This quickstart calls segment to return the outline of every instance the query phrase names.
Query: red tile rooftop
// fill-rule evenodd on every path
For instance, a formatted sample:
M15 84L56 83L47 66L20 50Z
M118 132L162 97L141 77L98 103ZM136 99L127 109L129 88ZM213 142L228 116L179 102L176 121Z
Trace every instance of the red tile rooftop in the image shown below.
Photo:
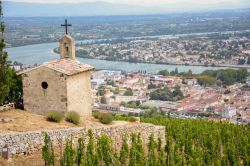
M72 75L87 71L93 70L95 68L87 64L82 64L77 61L78 60L74 60L67 58L64 59L60 59L56 60L46 63L45 63L41 66L44 66L52 69L65 74L68 75Z
M58 59L53 61L47 62L37 67L32 68L21 72L17 74L21 75L28 72L35 70L41 67L46 67L56 71L60 72L69 76L72 75L77 74L83 72L89 71L94 69L95 68L87 64L82 64L76 60L68 59L70 58L66 58L64 59Z

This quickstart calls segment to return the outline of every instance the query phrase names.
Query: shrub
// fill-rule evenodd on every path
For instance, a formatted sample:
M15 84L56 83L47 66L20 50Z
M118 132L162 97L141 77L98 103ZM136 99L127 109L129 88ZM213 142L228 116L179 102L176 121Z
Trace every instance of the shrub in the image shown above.
M66 121L74 124L77 125L80 123L80 115L78 113L74 112L70 112L66 114L66 118L65 119Z
M98 119L99 117L100 112L96 111L97 112L93 112L93 114L92 114L95 119Z
M47 121L54 122L60 122L63 118L63 114L62 113L53 111L54 112L50 112L47 116L47 118L46 116Z
M128 117L129 116L125 115L116 114L115 116L115 120L122 121L127 121Z
M101 123L105 124L109 124L113 121L113 117L112 114L108 113L100 113L99 115L99 119Z
M131 122L136 122L138 120L136 119L138 118L132 116L128 117L128 121Z

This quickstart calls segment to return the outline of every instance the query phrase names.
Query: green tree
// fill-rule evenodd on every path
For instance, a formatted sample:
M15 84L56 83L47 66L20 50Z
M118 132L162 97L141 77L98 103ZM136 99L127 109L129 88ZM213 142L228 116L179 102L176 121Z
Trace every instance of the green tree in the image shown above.
M129 152L130 152L129 157L129 166L136 166L137 164L136 165L137 161L137 149L136 145L137 145L136 141L137 143L136 139L136 135L137 134L133 133L131 135L131 146Z
M0 3L0 105L1 105L12 102L15 103L15 106L21 108L23 107L22 100L22 84L21 77L17 75L15 71L10 66L10 61L8 61L8 56L7 52L4 51L5 45L4 35L5 27L3 20L2 7L2 3Z
M45 162L45 166L49 166L53 165L54 166L55 164L55 160L53 146L51 141L50 138L46 132L45 135L44 141L45 145L42 148L42 158L43 158Z
M158 89L150 93L150 99L154 100L169 101L176 101L180 100L184 98L182 91L181 91L179 86L176 86L172 92L169 88L166 87L162 89Z
M128 159L129 155L129 147L127 141L128 140L124 138L123 141L122 146L120 152L119 160L121 165L124 166L128 165L127 164Z
M90 166L94 166L98 165L98 159L96 155L95 150L94 138L92 130L89 129L88 132L88 137L89 139L86 152L87 160L87 165Z
M156 143L154 139L154 136L152 134L149 136L148 151L148 165L151 166L155 166L157 161L155 153L156 145Z
M101 102L100 100L101 104L107 104L107 100L103 95L101 98Z
M77 156L76 161L77 166L85 166L87 164L86 161L86 154L85 149L84 142L83 138L79 138L78 141L78 147L76 152Z
M144 165L146 164L145 161L146 158L145 157L143 146L142 140L141 138L141 134L139 133L137 134L136 143L136 153L137 165Z
M0 105L1 105L5 104L5 100L9 95L10 88L12 80L12 70L9 65L10 65L7 59L8 59L8 55L7 52L4 51L5 46L4 35L5 26L3 21L2 8L2 3L0 3ZM1 0L0 2L2 2Z
M75 165L76 151L73 149L72 140L67 140L66 143L65 150L64 148L63 156L60 162L60 165L63 166L73 166Z
M104 135L102 135L99 139L98 137L97 144L97 155L100 163L104 163L107 166L111 165L113 163L113 159L112 155L113 155L111 147L111 140L108 136Z
M199 84L203 86L211 86L215 85L216 81L217 80L213 77L207 76L201 76L197 78Z
M131 88L127 88L125 92L124 91L124 96L133 96L133 92Z
M167 71L169 70L162 70L158 72L158 75L167 76L169 76L171 74Z
M157 160L157 164L155 165L160 166L166 165L165 160L164 152L162 148L162 141L159 137L158 139L157 146L157 154L158 152Z

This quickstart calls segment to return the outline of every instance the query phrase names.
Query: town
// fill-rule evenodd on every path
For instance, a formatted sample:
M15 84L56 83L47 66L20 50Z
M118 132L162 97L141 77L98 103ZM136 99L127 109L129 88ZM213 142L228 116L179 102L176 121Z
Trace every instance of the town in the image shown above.
M242 66L250 64L250 32L248 32L218 34L220 33L202 35L161 37L161 38L138 40L134 39L124 39L106 40L83 44L78 44L76 48L77 56L85 58L91 58L115 61L124 61L136 63L146 63L169 64L189 65L220 66L235 66L240 65Z
M188 78L176 76L167 76L147 74L143 72L131 73L126 73L119 71L100 70L93 73L91 83L92 85L94 102L93 105L95 111L104 110L125 115L143 116L145 112L149 113L155 110L156 111L161 112L166 116L177 118L202 118L219 121L229 121L233 123L250 123L250 118L249 110L250 108L250 77L247 78L246 84L238 83L226 87L220 86L207 87L199 85L198 80L194 78ZM158 91L160 94L158 99L157 94L153 94ZM164 94L164 89L169 92Z

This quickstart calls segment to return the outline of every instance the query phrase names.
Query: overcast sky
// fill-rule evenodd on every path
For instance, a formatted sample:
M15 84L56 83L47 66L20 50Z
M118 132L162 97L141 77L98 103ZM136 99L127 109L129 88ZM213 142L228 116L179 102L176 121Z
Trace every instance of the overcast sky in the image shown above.
M156 5L156 6L164 4L179 4L183 3L198 4L208 5L225 4L229 4L227 3L234 4L242 4L247 2L250 1L250 0L4 0L7 1L26 2L39 3L72 3L91 2L101 2L99 1L115 3L131 4L135 4L146 5L144 4L152 5Z

